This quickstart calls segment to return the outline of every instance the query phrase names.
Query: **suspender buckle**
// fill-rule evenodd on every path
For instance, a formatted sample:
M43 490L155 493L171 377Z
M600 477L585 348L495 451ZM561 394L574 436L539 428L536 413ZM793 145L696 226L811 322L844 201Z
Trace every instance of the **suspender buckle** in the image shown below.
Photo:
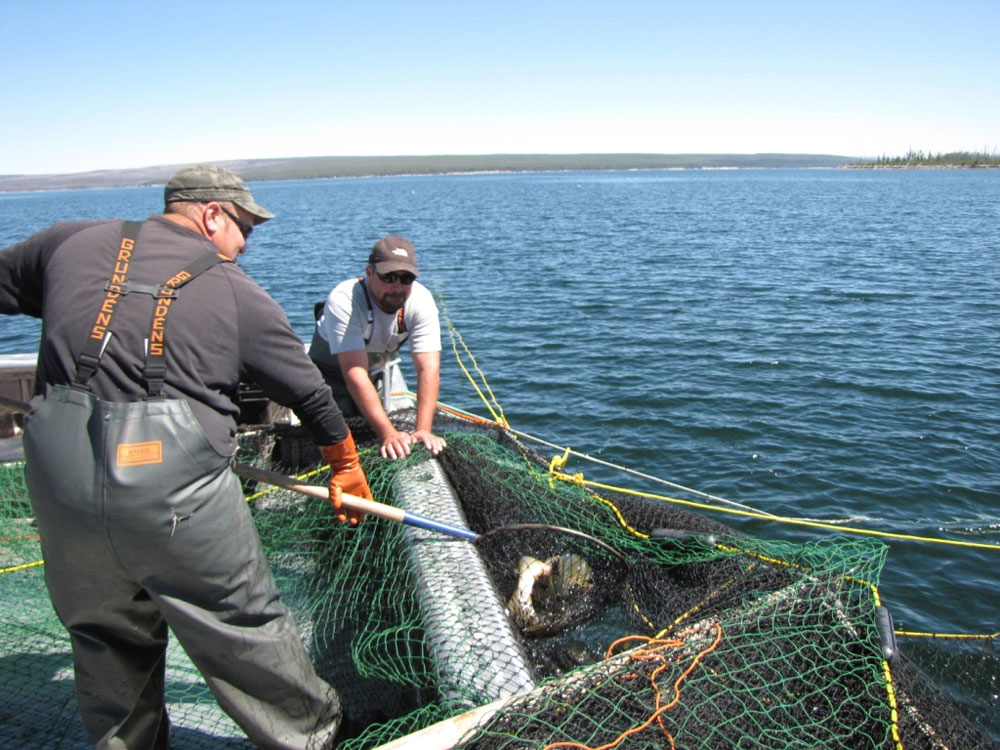
M157 299L172 299L177 297L177 290L174 288L163 284L153 296Z
M129 281L125 281L118 283L112 283L110 280L106 285L104 291L118 294L123 296L132 293L141 293L156 297L160 288L156 286L139 284Z
M165 380L166 368L164 364L147 362L143 368L143 378L146 384L147 395L151 398L156 398L160 396L162 391Z
M78 358L76 379L76 383L84 386L96 372L99 366L99 356L95 356L87 352L82 352Z

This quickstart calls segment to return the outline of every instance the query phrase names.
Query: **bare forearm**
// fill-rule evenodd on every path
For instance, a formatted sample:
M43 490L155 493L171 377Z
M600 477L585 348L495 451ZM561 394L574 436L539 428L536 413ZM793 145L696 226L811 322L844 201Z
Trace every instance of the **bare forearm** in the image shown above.
M430 432L432 431L440 385L439 372L418 374L417 381L417 403L416 430Z
M358 372L352 371L345 376L345 380L349 393L361 413L380 438L384 439L396 431L384 409L377 390L365 371Z
M446 441L441 437L433 434L432 429L436 410L440 384L440 353L414 353L414 362L417 378L417 409L416 428L412 436L425 445L436 456L447 447Z

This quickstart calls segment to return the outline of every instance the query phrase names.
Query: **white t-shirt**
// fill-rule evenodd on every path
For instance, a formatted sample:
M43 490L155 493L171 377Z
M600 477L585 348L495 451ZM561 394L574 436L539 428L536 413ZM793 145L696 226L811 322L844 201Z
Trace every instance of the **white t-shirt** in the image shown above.
M369 308L362 283L355 278L342 281L329 294L322 313L316 324L316 335L327 343L331 355L365 349L369 356L369 371L375 369L392 357L404 341L408 341L413 352L439 352L441 348L441 335L438 309L430 291L415 280L411 292L402 310L406 333L399 334L397 313L385 313L372 302Z

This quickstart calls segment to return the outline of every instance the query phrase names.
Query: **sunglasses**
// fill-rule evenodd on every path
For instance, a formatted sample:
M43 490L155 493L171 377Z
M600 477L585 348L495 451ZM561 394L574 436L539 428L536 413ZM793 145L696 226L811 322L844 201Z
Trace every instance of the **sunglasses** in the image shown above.
M228 216L229 216L236 225L241 233L245 241L250 236L253 230L253 226L241 219L236 215L220 205L221 210Z
M382 282L389 284L397 282L405 286L412 285L416 277L415 275L405 272L393 272L385 274L381 274L376 271L375 273Z

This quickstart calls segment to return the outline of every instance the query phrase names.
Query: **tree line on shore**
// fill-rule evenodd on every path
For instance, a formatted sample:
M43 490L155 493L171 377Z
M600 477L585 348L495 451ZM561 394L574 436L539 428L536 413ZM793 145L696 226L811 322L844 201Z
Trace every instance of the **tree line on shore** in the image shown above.
M1000 155L995 150L991 152L981 151L956 151L936 154L910 149L904 155L891 157L884 155L874 159L869 159L853 163L849 166L855 168L904 168L927 167L950 168L993 168L1000 167Z

